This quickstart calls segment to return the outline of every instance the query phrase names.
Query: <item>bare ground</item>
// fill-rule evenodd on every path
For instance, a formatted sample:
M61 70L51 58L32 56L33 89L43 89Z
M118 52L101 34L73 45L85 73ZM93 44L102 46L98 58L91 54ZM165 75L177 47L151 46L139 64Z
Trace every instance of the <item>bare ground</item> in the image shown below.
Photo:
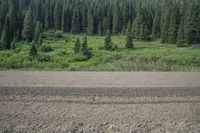
M0 74L0 132L36 132L47 133L51 132L66 133L125 133L161 133L165 132L174 133L200 133L200 73L110 73L80 72L76 73L72 72L68 73L62 72L35 72L13 71L2 71Z

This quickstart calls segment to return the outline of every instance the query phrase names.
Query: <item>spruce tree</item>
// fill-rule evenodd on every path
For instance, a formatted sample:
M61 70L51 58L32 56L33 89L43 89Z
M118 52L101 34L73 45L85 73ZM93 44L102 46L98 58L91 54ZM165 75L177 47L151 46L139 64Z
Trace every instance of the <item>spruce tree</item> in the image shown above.
M45 20L44 27L46 31L50 29L50 20L49 13L49 9L47 7L45 14Z
M81 44L80 43L80 39L78 37L77 39L74 46L74 52L75 54L80 52Z
M173 4L172 0L168 0L165 6L166 6L165 9L164 13L163 17L164 15L163 20L162 28L161 35L161 42L164 43L168 42L169 38L169 32L170 22L171 12L171 8L173 5Z
M26 41L31 42L33 39L33 33L34 35L33 30L33 22L31 13L30 9L28 10L27 10L24 21L24 23L23 36Z
M169 32L168 30L169 34L169 41L167 42L172 43L176 43L177 37L177 20L178 18L177 13L175 5L172 9L171 14L170 23Z
M81 51L83 54L83 55L87 57L87 59L91 58L92 57L92 53L88 50L87 37L86 33L84 36L83 42L81 47Z
M62 13L62 23L61 21L62 32L65 33L66 29L66 19L65 8L63 8Z
M54 17L55 29L57 30L61 30L61 26L62 14L62 7L60 1L58 0L55 6L54 13Z
M126 1L123 6L122 17L123 28L126 29L127 29L127 25L130 17L129 14L129 5Z
M29 57L31 60L35 58L37 55L37 49L34 43L32 43L29 51Z
M15 37L11 43L11 49L13 49L13 51L16 47L16 39Z
M73 13L72 22L72 26L71 33L76 34L80 32L80 23L78 22L80 22L79 18L78 14L79 16L77 9L75 9Z
M39 44L39 39L40 35L42 32L41 26L40 22L37 22L37 23L34 35L34 41L38 46Z
M83 42L81 47L81 51L83 54L87 52L88 50L87 37L86 33L84 36Z
M113 21L113 25L112 23L113 27L112 33L115 35L117 35L119 32L119 25L120 27L119 20L120 22L119 14L119 10L118 3L116 3L114 8Z
M113 49L113 45L110 32L108 29L106 35L104 45L105 50L112 51Z
M38 41L38 46L42 46L43 40L43 35L44 34L40 33Z
M14 0L9 0L9 12L8 12L10 23L10 30L12 31L11 34L11 39L13 39L16 34L17 30L17 19L16 21L17 17L16 14L17 16L16 11L17 13L16 9L15 5L16 7L16 1Z
M94 20L93 15L90 9L88 12L88 24L87 31L88 35L93 35L94 33Z
M144 18L143 13L143 12L141 0L139 0L139 2L137 6L136 16L135 20L136 18L135 22L136 20L135 33L136 39L140 39L141 38L140 34L141 36L140 30L141 32L141 26L143 22L143 18L144 20L143 16Z
M1 43L3 49L10 49L11 47L12 33L12 32L10 28L10 23L9 16L7 15L4 26L4 31L2 36Z
M131 23L129 20L126 32L126 43L125 48L133 48L134 47L133 44L132 32L132 28Z
M158 11L157 11L154 18L153 23L152 30L152 34L155 38L159 38L160 36L160 21Z

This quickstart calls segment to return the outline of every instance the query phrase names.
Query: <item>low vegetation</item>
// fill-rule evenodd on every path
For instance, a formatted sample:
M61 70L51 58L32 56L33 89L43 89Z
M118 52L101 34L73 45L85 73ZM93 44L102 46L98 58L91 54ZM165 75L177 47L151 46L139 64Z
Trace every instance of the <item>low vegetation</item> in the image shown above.
M0 51L0 69L3 70L13 69L30 70L56 70L79 71L145 71L200 71L200 49L193 49L190 47L183 47L179 48L172 44L161 44L159 40L148 42L142 42L134 40L134 48L126 48L127 36L112 36L110 41L112 42L112 46L115 46L115 49L111 50L105 50L105 36L90 36L62 34L63 38L58 38L54 36L56 34L53 32L49 32L47 33L43 33L43 42L41 46L36 46L35 44L21 41L15 44L16 49L12 50L4 50ZM75 47L77 43L77 38L79 38L78 45L78 51ZM85 45L83 48L83 44Z

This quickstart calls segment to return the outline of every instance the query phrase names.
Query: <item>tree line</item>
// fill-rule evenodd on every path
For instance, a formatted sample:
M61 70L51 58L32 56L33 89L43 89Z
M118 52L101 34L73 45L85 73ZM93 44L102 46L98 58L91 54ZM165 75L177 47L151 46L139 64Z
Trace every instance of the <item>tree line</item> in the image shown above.
M160 38L162 43L175 43L180 47L186 44L191 44L200 43L200 0L0 0L0 25L1 49L10 49L15 47L15 41L26 40L28 43L33 41L40 46L43 31L56 30L63 31L61 32L76 34L87 33L87 35L104 35L111 36L108 34L115 35L127 35L127 42L126 47L132 47L132 40L133 38L144 41Z

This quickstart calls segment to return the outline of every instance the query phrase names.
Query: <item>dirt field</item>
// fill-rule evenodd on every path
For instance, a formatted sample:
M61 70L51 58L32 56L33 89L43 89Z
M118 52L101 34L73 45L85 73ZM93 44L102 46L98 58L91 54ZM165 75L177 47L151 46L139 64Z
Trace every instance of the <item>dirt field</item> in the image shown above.
M2 71L0 74L0 132L4 133L11 132L25 132L29 133L36 132L47 133L51 132L66 133L120 133L161 133L165 132L170 133L200 133L200 73L108 73L80 72L76 73L72 72L36 72L14 71Z

